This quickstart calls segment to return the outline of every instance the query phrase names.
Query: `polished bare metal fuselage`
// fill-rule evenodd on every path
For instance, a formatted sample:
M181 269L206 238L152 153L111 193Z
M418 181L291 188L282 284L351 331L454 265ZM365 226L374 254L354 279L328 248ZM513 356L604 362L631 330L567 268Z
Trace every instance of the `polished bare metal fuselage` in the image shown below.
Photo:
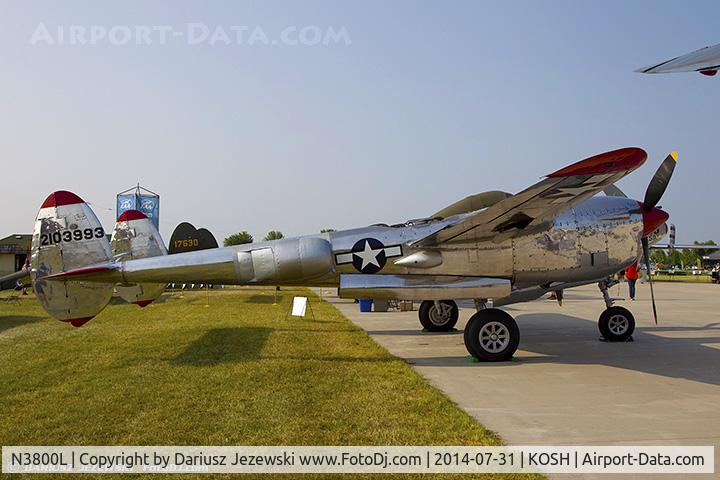
M597 281L626 267L638 258L643 230L643 220L636 201L618 197L594 197L554 218L551 224L536 232L523 232L499 242L453 243L431 248L416 248L413 243L457 221L452 218L394 226L375 226L253 244L121 262L118 270L108 273L108 279L128 284L139 282L203 282L225 284L331 286L356 286L365 281L385 285L386 292L396 284L406 287L409 282L422 286L422 278L434 279L424 292L437 291L423 298L443 298L442 290L452 288L444 298L500 298L535 287L535 293L543 292L563 284L581 284ZM394 257L384 262L380 270L369 275L360 271L351 261L339 262L341 258L352 258L354 246L366 239L374 239L386 247L393 246ZM400 260L419 252L432 260L418 266L409 266ZM414 289L399 288L397 298ZM466 288L469 283L477 282L477 289ZM417 292L407 296L412 299L421 298ZM369 289L367 297L372 298L375 290ZM452 284L443 286L443 278Z

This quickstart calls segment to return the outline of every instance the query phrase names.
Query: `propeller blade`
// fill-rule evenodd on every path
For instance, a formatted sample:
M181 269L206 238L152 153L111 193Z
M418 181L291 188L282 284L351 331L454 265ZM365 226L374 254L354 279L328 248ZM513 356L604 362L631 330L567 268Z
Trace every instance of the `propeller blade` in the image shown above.
M678 154L674 151L669 154L662 163L651 180L647 188L643 204L645 211L650 211L658 204L667 187L677 162Z
M643 254L647 271L648 278L648 282L650 287L651 296L651 300L653 311L654 320L656 325L658 324L657 312L656 308L653 285L651 274L649 248L649 243L648 238L649 237L645 236L641 238Z

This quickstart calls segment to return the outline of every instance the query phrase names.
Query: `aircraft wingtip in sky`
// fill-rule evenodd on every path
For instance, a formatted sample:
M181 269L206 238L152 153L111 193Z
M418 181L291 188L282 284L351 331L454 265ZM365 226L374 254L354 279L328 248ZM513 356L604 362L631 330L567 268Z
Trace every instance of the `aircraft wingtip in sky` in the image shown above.
M707 76L714 76L720 68L720 44L712 46L708 46L684 55L678 56L650 66L640 68L634 71L640 73L648 73L652 74L663 73L697 72Z

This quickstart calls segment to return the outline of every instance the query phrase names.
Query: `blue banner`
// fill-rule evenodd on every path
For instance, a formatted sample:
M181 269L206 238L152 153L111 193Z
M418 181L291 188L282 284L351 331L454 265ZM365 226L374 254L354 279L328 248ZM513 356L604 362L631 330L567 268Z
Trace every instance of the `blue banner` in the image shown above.
M142 194L135 192L133 193L117 195L117 218L124 212L128 210L136 210L145 214L158 229L159 227L159 196Z
M159 196L139 195L137 199L138 203L138 210L145 214L158 229L159 227Z

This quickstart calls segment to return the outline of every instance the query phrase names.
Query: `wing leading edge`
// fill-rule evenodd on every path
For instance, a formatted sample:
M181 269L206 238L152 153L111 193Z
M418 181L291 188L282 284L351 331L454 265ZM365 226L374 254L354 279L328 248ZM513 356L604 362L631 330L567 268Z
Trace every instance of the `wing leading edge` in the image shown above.
M461 218L458 222L415 242L412 246L425 247L438 246L442 244L489 241L499 242L540 228L563 211L581 203L619 180L642 165L648 156L641 148L630 147L604 153L585 159L553 173L534 185L517 194L504 199L493 205L472 215Z
M705 47L687 54L676 57L648 67L644 67L634 71L640 73L649 73L651 74L662 73L692 72L696 71L709 76L714 76L720 67L720 44L717 45Z

